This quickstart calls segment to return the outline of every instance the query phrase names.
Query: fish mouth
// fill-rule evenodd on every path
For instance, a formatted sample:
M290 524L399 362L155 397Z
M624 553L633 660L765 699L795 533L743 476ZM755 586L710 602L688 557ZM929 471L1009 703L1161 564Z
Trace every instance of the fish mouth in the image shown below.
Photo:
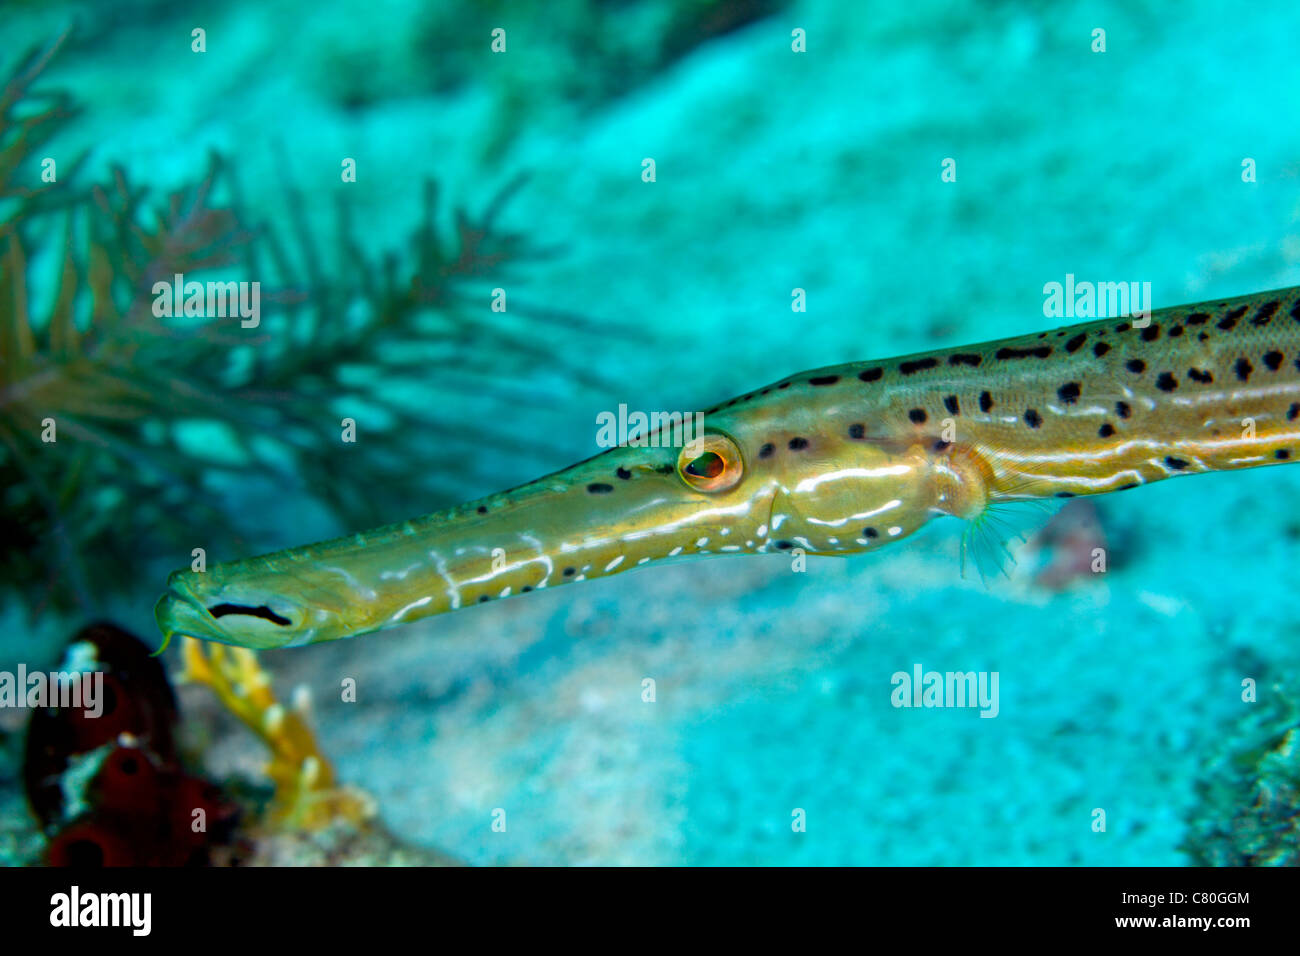
M157 625L164 637L164 647L175 636L187 636L200 639L227 642L228 638L223 634L218 623L198 599L182 581L171 581L167 591L156 603L154 612Z
M174 636L184 636L206 641L261 650L286 646L295 640L309 639L314 633L314 629L294 628L294 621L278 612L271 602L256 600L246 602L220 591L212 596L204 594L206 582L200 584L196 594L189 572L175 572L168 581L168 588L155 605L155 621L164 638L164 649Z

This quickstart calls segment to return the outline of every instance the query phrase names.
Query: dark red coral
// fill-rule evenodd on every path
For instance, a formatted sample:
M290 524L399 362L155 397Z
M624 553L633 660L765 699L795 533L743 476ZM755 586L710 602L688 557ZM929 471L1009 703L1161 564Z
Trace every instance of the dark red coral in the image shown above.
M175 699L161 664L136 637L111 624L101 623L82 629L69 643L78 666L93 659L95 671L103 675L102 713L96 716L81 707L44 707L34 710L28 733L23 773L29 804L50 837L46 862L56 866L176 866L208 863L214 850L231 846L239 810L216 785L187 772L180 764L173 732L177 717ZM61 669L73 670L71 658Z

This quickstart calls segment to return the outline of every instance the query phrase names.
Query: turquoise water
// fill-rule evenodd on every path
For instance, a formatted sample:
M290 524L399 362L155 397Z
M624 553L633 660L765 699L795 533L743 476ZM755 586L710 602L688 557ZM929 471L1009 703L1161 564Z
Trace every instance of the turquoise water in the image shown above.
M440 435L409 434L411 451L441 464L429 507L502 489L595 453L595 415L609 409L697 409L803 369L1044 329L1043 283L1079 279L1150 281L1156 307L1300 284L1300 68L1294 3L1255 3L1246 17L1212 3L1045 3L748 4L771 12L712 37L679 24L692 4L571 2L540 16L531 4L313 3L207 3L191 18L140 2L89 17L88 39L63 54L52 76L87 104L66 146L93 146L89 174L117 161L160 190L196 174L212 146L239 165L245 204L280 222L285 172L309 198L312 227L325 231L341 155L358 159L357 220L367 241L396 244L413 226L422 176L437 175L447 195L480 205L517 172L530 174L502 217L557 252L518 271L522 299L589 318L597 331L524 323L517 332L580 359L605 385L581 387L540 360L517 367L499 394L469 394L450 383L450 362L428 364L427 395L468 426L506 430L518 444L439 455ZM1290 605L1300 529L1300 473L1272 468L1168 482L1095 504L1111 567L1049 591L1027 569L987 585L959 574L960 523L946 520L873 556L814 559L798 574L784 557L726 559L643 570L347 642L263 656L278 681L315 690L317 728L342 777L368 788L395 833L477 863L1175 865L1199 770L1241 717L1240 683L1294 674L1298 628ZM999 673L999 712L891 707L891 674L924 669ZM339 530L318 508L278 501L252 478L224 492L258 521L261 546L290 546ZM107 604L121 622L152 638L151 602L178 559L140 566L138 589ZM34 43L66 10L11 6L6 34ZM236 738L212 748L214 774L246 766L249 750ZM359 680L360 704L332 700L343 676ZM507 29L507 52L488 53L492 25ZM193 26L207 29L209 53L189 51ZM807 313L790 312L794 287L807 289ZM493 809L507 809L508 831L491 830ZM806 30L807 52L791 52L793 29ZM656 160L656 182L642 182L644 158ZM1242 182L1243 159L1254 159L1257 181ZM956 182L940 178L945 158L956 160ZM1105 29L1106 52L1092 52L1095 28Z

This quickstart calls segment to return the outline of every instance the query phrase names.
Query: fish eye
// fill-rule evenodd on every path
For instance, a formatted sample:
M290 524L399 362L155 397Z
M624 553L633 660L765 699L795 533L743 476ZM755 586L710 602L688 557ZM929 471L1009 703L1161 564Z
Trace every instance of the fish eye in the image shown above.
M698 441L683 448L679 456L677 470L680 477L687 485L699 491L713 493L727 490L735 486L743 475L743 463L738 446L729 437L712 432Z

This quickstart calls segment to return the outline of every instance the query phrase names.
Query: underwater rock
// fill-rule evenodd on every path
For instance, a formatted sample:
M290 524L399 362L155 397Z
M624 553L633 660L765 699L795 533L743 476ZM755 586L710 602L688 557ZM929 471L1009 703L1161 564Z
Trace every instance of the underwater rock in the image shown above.
M1290 688L1275 686L1261 690L1259 703L1247 703L1248 713L1217 755L1207 765L1196 785L1197 801L1188 814L1188 831L1181 846L1195 866L1300 866L1300 705L1300 697Z
M281 830L258 841L252 855L241 863L250 866L392 866L459 867L468 865L461 860L435 849L414 845L402 840L382 825L375 824L360 828L344 820L336 820L322 828L311 830Z
M1081 499L1068 502L1035 536L1032 543L1040 554L1041 562L1034 576L1035 583L1041 587L1054 591L1064 590L1079 582L1094 580L1096 575L1105 571L1108 542L1097 505L1091 501Z

